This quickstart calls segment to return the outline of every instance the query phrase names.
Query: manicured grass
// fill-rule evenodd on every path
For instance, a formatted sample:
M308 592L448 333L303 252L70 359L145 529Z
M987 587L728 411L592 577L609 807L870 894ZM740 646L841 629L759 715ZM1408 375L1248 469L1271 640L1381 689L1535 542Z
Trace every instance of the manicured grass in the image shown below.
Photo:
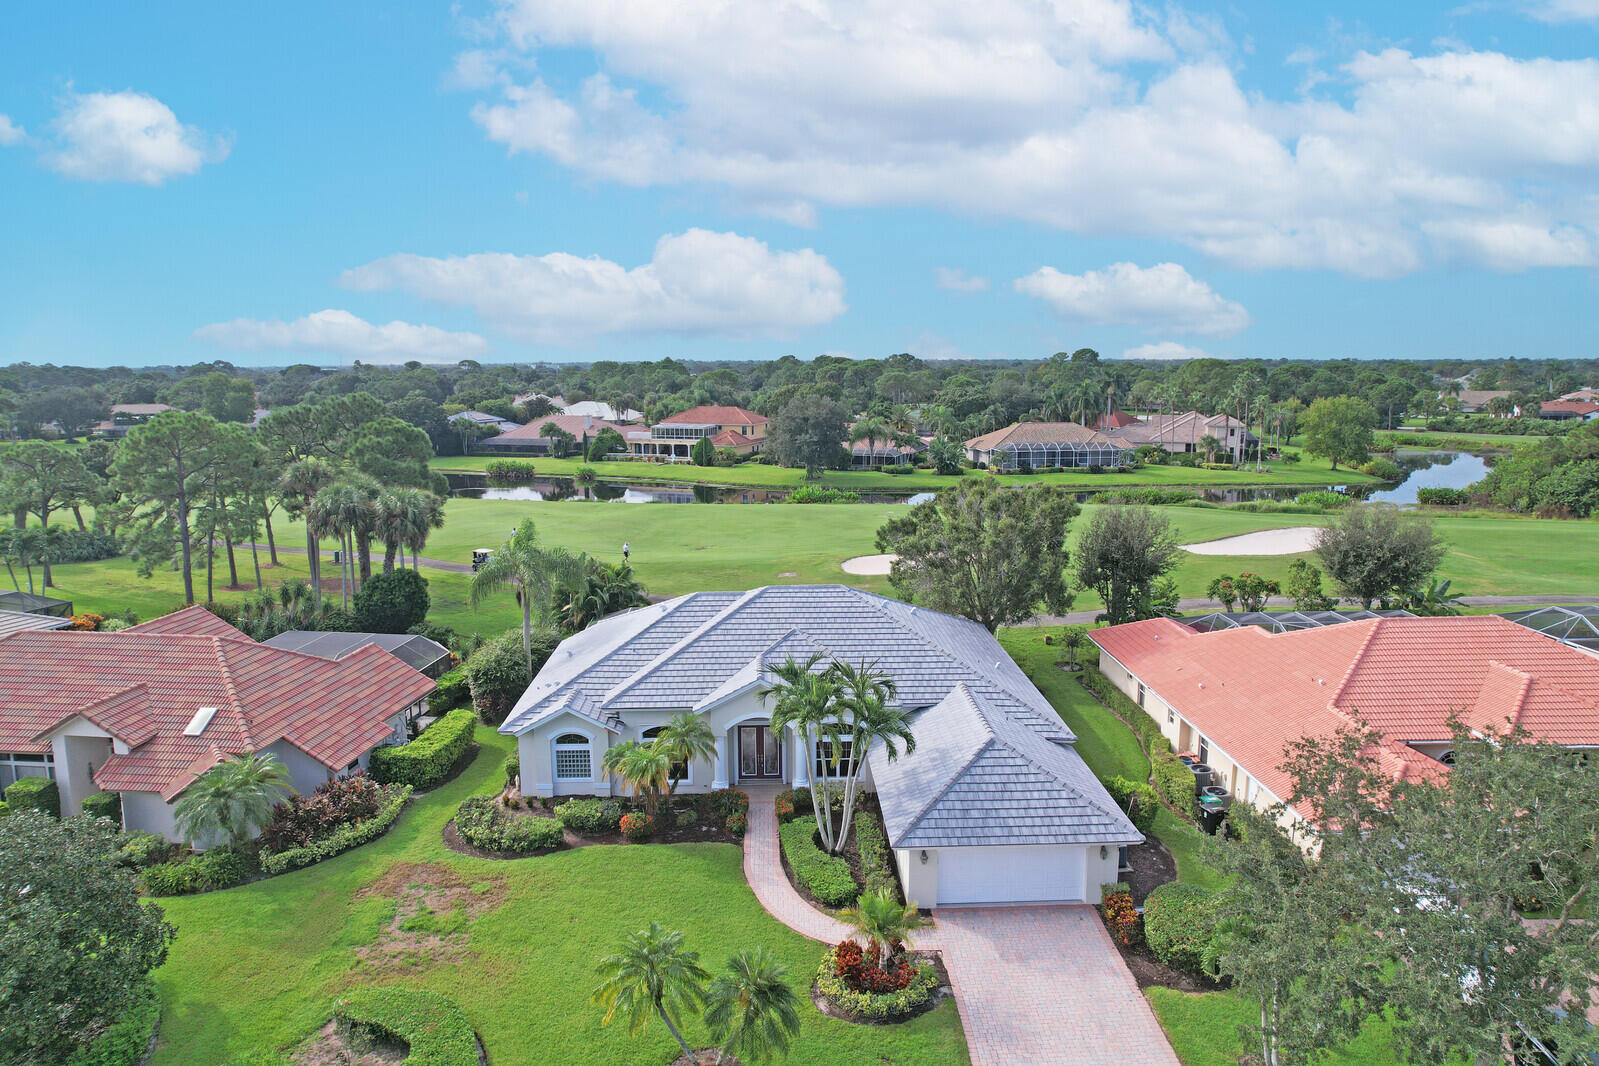
M954 1002L902 1026L857 1026L823 1017L809 1003L809 985L824 948L793 933L765 913L744 881L740 848L721 844L588 847L505 863L464 857L443 848L440 831L464 795L495 788L509 741L480 726L482 751L463 775L412 805L385 838L314 867L225 892L161 901L180 932L167 963L155 974L164 1002L157 1066L217 1062L257 1049L291 1048L327 1021L331 999L343 989L371 983L402 982L444 993L459 1001L495 1063L562 1066L666 1063L677 1046L657 1021L642 1038L627 1035L623 1024L600 1028L601 1011L589 1004L596 962L624 935L656 921L685 933L688 944L714 972L737 950L765 945L786 965L801 1004L802 1029L788 1063L935 1066L968 1061ZM359 951L376 941L395 913L393 891L372 891L380 881L400 887L429 874L457 879L484 907L457 939L403 953L368 962ZM708 1043L702 1025L689 1024L690 1043Z

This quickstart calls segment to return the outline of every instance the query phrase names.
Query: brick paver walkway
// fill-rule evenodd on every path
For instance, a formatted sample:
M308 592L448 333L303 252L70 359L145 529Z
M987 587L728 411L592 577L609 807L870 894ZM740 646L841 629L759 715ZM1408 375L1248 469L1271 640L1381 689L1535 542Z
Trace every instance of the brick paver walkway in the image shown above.
M1095 1066L1113 1061L1124 1066L1180 1066L1167 1038L1092 907L1076 905L939 909L934 912L935 924L915 936L915 948L939 951L949 971L973 1066ZM743 856L746 877L762 906L782 923L811 939L832 945L850 934L847 926L812 906L793 888L781 866L773 801L782 785L741 783L752 799Z
M1070 905L941 909L934 912L937 928L917 941L918 947L938 947L951 977L973 1066L1094 1066L1112 1061L1123 1066L1180 1066L1159 1023L1091 906Z

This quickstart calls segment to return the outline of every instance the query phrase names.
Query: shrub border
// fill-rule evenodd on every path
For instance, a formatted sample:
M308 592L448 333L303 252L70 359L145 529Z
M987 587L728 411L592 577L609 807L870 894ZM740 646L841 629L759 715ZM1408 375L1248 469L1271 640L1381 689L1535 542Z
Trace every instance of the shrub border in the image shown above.
M326 838L301 847L272 852L263 849L260 853L261 867L266 874L274 875L315 864L371 841L383 835L394 823L413 792L411 784L380 786L388 797L378 812L368 819L342 825Z

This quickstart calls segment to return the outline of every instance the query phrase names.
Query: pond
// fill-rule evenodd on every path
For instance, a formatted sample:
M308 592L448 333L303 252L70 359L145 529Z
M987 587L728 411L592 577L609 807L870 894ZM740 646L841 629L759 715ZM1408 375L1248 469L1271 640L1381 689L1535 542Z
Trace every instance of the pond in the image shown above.
M1441 452L1398 450L1391 457L1407 475L1395 486L1371 492L1366 498L1374 502L1385 502L1403 505L1417 503L1417 491L1424 488L1448 488L1463 489L1485 477L1490 468L1481 455L1464 452Z
M777 503L788 499L791 489L767 489L696 484L605 480L588 487L578 486L572 478L540 477L525 485L510 487L492 487L484 474L447 473L447 477L453 497L496 500L517 500L534 502L589 501L632 503ZM863 503L892 503L921 502L931 494L874 492L859 494Z

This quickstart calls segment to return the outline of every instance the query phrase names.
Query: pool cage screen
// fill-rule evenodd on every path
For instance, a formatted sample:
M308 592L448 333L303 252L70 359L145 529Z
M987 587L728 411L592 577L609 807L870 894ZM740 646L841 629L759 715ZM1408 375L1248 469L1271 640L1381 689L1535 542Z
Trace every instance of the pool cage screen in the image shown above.
M1011 442L998 446L989 465L1005 469L1018 469L1024 462L1032 469L1047 467L1118 467L1129 463L1133 451L1107 443L1084 442Z
M1257 626L1275 633L1314 628L1373 618L1413 617L1411 612L1395 609L1381 610L1321 611L1311 612L1215 612L1196 617L1179 619L1184 625L1201 632Z
M1504 615L1506 619L1572 646L1592 652L1599 652L1599 605L1572 605L1568 606L1551 606L1521 611L1509 612Z

